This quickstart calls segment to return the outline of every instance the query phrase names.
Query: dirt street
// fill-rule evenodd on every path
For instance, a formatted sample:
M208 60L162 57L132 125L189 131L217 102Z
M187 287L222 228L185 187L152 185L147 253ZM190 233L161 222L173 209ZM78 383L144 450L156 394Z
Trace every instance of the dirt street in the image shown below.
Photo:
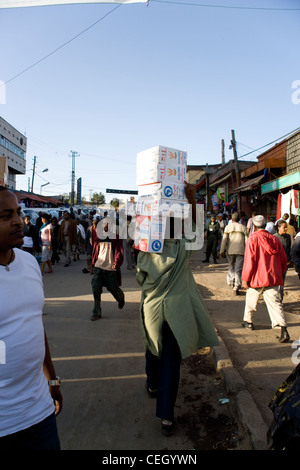
M182 364L180 389L176 408L177 430L174 436L166 437L161 434L160 422L155 416L155 400L150 399L145 390L144 354L140 332L138 311L140 290L135 278L135 271L129 271L123 266L123 287L126 297L126 304L123 310L118 310L117 304L111 295L105 291L102 297L103 305L103 318L95 322L89 320L92 308L91 275L81 273L86 263L84 257L66 269L63 262L54 266L53 273L44 275L45 297L44 322L57 373L61 377L64 400L64 408L58 419L59 431L63 450L203 450L249 449L250 445L236 413L235 396L228 388L221 373L216 372L213 351L201 350ZM275 338L276 334L269 328L267 315L262 304L257 315L257 331L246 331L240 327L243 312L244 296L234 297L226 286L227 261L223 260L217 265L203 265L201 261L204 257L201 251L193 256L192 265L196 281L208 306L214 324L249 392L254 395L255 402L267 425L271 418L267 405L275 390L291 371L291 344L279 344ZM298 317L299 295L295 287L291 287L287 296L291 339L300 338L300 330ZM287 284L296 279L291 274L287 279Z

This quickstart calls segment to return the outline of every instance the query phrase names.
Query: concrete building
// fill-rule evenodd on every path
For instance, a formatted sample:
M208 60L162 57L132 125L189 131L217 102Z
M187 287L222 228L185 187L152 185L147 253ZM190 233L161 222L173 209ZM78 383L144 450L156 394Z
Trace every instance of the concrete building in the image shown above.
M0 156L4 156L7 160L8 172L8 185L9 189L16 190L16 176L19 174L24 175L26 172L26 158L27 142L27 138L11 125L0 116Z

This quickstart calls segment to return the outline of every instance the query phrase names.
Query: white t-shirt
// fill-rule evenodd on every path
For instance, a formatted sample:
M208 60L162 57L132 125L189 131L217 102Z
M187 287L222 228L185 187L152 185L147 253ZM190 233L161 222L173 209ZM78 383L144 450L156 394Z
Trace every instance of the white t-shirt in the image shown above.
M30 254L18 249L14 249L16 259L9 265L10 271L6 270L5 266L0 266L0 437L20 431L40 422L54 412L54 405L43 370L43 365L45 354L44 331L42 320L42 311L44 303L44 293L41 273L36 259Z

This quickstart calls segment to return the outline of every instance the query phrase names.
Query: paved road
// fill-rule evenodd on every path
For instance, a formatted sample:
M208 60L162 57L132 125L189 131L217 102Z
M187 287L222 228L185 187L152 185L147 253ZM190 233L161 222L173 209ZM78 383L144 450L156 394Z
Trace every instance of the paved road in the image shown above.
M63 449L78 450L129 450L189 450L194 448L194 441L184 426L179 426L175 435L170 438L162 437L159 420L155 416L155 404L145 393L144 353L140 332L138 309L140 298L140 289L135 279L135 271L129 271L123 266L123 287L126 297L126 304L123 310L118 310L116 302L108 292L103 294L103 318L95 322L89 320L92 308L91 275L81 273L86 263L84 258L65 269L62 262L54 267L53 274L44 274L45 297L44 320L52 355L58 375L63 379L62 388L64 399L64 408L57 420ZM293 341L300 339L299 306L300 299L298 278L292 270L288 272L286 283L285 307L291 340L289 344L279 344L276 335L276 331L272 330L264 304L260 302L255 320L256 328L253 332L241 328L245 296L234 297L226 284L227 261L221 259L217 265L208 265L201 262L204 257L201 251L192 256L192 265L194 275L204 298L221 341L221 345L214 350L216 366L226 385L228 394L238 413L253 448L267 448L266 433L273 417L268 405L273 393L294 368L292 361ZM213 375L208 394L224 396L223 389L215 387ZM201 376L193 377L193 382L201 382ZM183 393L187 394L192 390L188 386ZM186 405L182 396L182 406ZM190 378L184 381L189 384Z
M138 318L138 309L140 298L140 290L135 278L135 272L123 268L123 287L126 297L126 304L123 310L119 310L116 302L109 293L103 293L103 318L94 322L89 320L92 308L91 279L90 274L83 274L81 269L85 267L85 260L80 260L66 269L63 262L54 266L54 273L44 275L45 296L44 321L52 356L54 360L57 373L62 379L62 389L64 400L64 408L58 419L58 426L63 449L68 450L129 450L159 450L168 447L169 450L192 449L194 444L179 430L174 437L162 437L160 422L155 416L155 402L148 397L145 390L144 354Z

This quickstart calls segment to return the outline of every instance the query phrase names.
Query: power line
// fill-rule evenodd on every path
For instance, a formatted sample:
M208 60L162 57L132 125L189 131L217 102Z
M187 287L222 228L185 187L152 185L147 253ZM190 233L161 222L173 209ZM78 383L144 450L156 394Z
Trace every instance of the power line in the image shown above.
M288 133L283 136L278 138L279 139L273 140L274 141L268 143L263 146L245 154L239 157L240 158L242 158L260 150L273 144L274 143L278 142L279 140L283 139L288 136L300 130L300 127L298 127L298 128Z
M246 10L275 11L300 11L300 8L284 8L262 7L255 7L237 6L215 5L202 4L186 2L182 2L170 0L150 0L150 2L163 3L171 4L175 4L183 6L195 6L203 8L230 9Z
M96 25L103 20L109 15L119 8L123 4L119 4L111 10L102 17L87 27L69 40L59 46L51 52L40 59L28 67L11 78L2 84L2 85L6 85L14 80L40 63L45 60L76 39L85 33Z

